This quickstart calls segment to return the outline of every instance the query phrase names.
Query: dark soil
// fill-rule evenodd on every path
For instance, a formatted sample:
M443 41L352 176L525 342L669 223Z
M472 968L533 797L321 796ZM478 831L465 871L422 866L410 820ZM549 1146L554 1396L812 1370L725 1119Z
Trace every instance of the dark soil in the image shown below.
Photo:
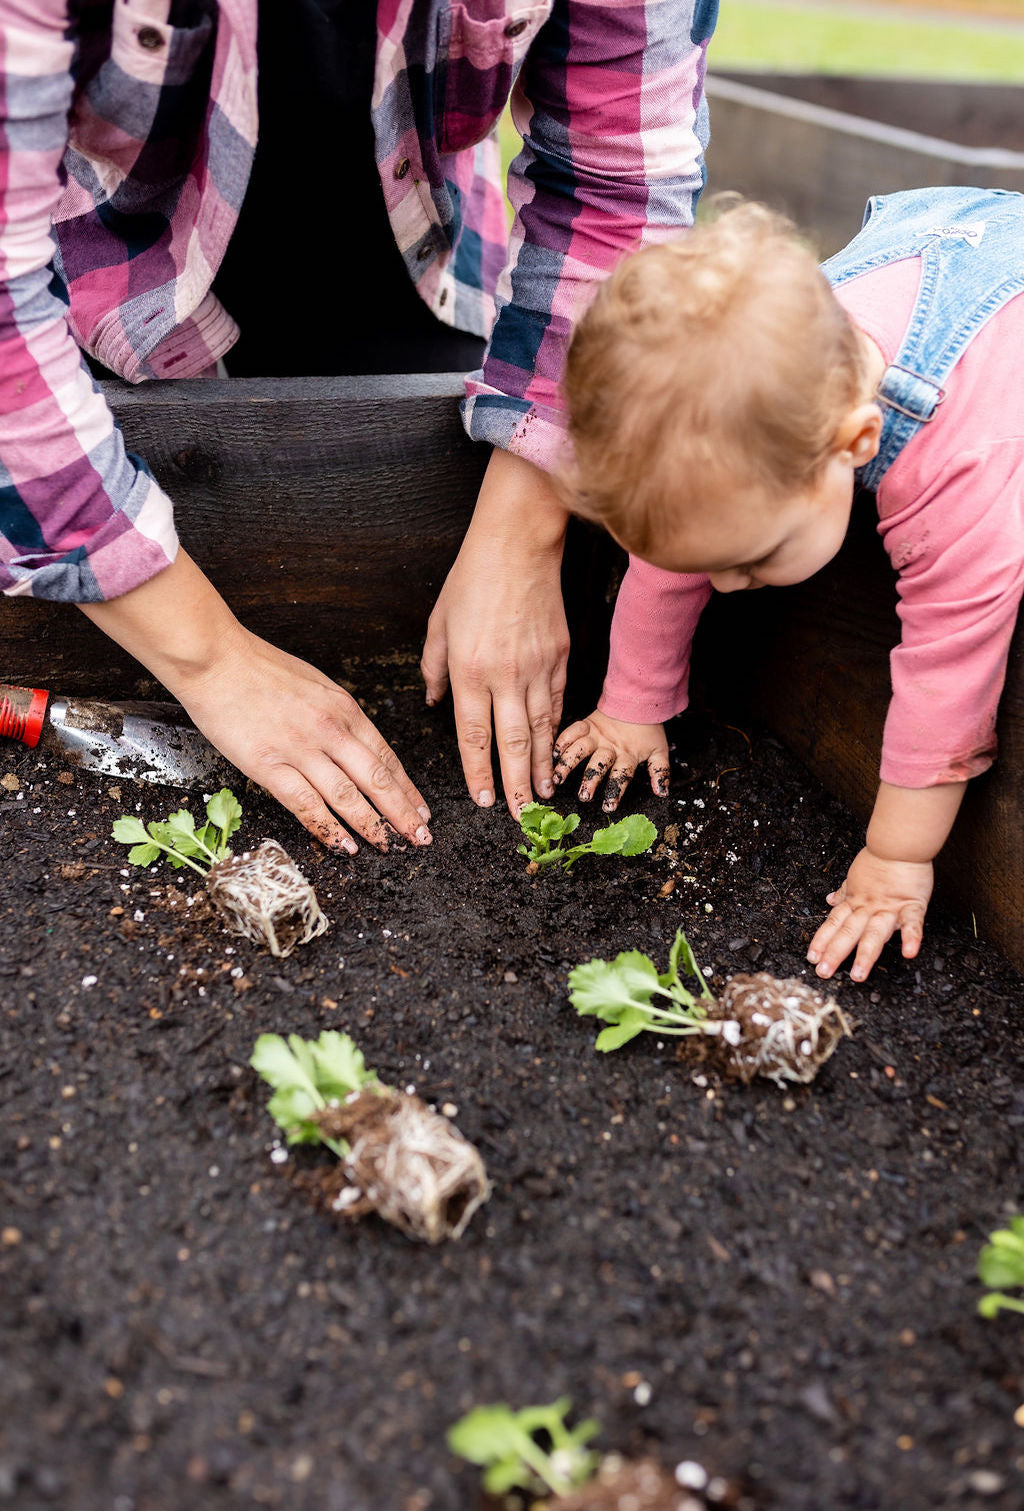
M242 841L278 837L314 882L332 929L284 961L226 934L189 873L128 871L109 825L123 811L161 817L183 794L64 772L15 745L0 752L0 1006L3 1098L0 1421L0 1502L24 1511L219 1511L255 1505L314 1511L471 1511L479 1475L446 1450L446 1427L475 1403L544 1403L563 1393L604 1425L599 1446L674 1464L685 1459L749 1488L757 1508L814 1511L1024 1506L1023 1322L979 1318L975 1261L986 1233L1024 1201L1024 1061L1019 976L970 932L934 911L921 961L905 965L892 946L866 986L829 985L856 1026L810 1086L724 1085L672 1043L646 1035L606 1058L591 1049L598 1025L572 1014L565 979L574 962L639 945L663 966L679 923L719 983L732 970L807 976L805 945L860 838L847 816L774 743L694 718L680 725L671 797L628 796L674 837L643 858L583 859L572 873L529 877L507 814L476 810L463 794L447 710L428 713L410 688L374 710L435 810L433 849L330 857L260 794L244 794ZM457 1125L482 1151L495 1192L456 1245L417 1246L372 1215L353 1225L324 1213L269 1154L276 1133L248 1058L259 1031L316 1033L325 1026L350 1030L383 1080L458 1107ZM305 1149L293 1158L306 1168L330 1157Z

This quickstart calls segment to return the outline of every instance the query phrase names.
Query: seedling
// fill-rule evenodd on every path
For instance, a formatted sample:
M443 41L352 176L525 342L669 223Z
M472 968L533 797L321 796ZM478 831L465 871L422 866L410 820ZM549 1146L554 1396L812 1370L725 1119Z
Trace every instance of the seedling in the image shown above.
M978 1310L985 1318L994 1318L1001 1309L1024 1313L1024 1300L1003 1293L1007 1287L1024 1287L1024 1216L1011 1217L1009 1227L989 1233L989 1242L981 1251L978 1261L978 1275L983 1284L989 1289L978 1303Z
M332 1210L356 1217L371 1209L408 1234L431 1243L460 1236L474 1212L491 1193L480 1154L449 1121L411 1093L402 1093L381 1082L349 1035L325 1029L315 1041L266 1033L257 1038L250 1064L275 1090L267 1108L289 1145L322 1143L340 1159L340 1181L330 1181Z
M565 1396L547 1406L528 1407L517 1412L503 1403L475 1408L450 1428L447 1442L454 1453L484 1468L483 1489L502 1503L509 1492L517 1492L515 1505L527 1497L531 1507L562 1511L677 1511L704 1505L680 1489L708 1483L709 1475L692 1460L678 1466L674 1476L651 1458L628 1460L613 1452L602 1456L585 1445L600 1430L597 1421L588 1420L571 1429L566 1425L570 1399ZM738 1488L722 1480L718 1481L729 1504L743 1504L733 1492Z
M586 1420L571 1430L565 1421L572 1402L564 1396L549 1405L529 1407L516 1411L503 1403L474 1408L450 1428L446 1438L453 1453L484 1468L483 1486L490 1494L505 1495L517 1488L532 1495L550 1492L561 1497L593 1478L600 1457L584 1445L601 1430L596 1420Z
M570 1000L581 1016L595 1016L610 1025L599 1033L595 1046L604 1052L617 1049L645 1030L662 1036L701 1036L715 1043L714 1052L726 1073L746 1082L760 1074L780 1084L785 1080L809 1082L850 1027L837 1005L796 978L779 980L765 973L733 976L717 999L711 993L681 929L673 941L667 973L659 974L650 958L638 951L621 952L614 961L593 960L574 968L569 975ZM699 998L683 984L679 971L680 961L687 975L696 978L701 993Z
M112 832L114 839L132 846L127 857L131 864L146 867L163 856L175 870L188 867L204 878L209 895L230 929L244 937L266 944L274 956L287 956L297 944L308 942L329 927L310 885L276 840L264 840L255 851L233 856L227 842L241 825L242 808L229 789L223 788L206 802L207 822L199 828L188 809L177 810L165 820L145 823L131 815L116 819Z
M696 978L703 999L715 1002L682 930L678 930L670 952L668 971L659 975L651 959L639 951L622 952L611 962L598 959L574 967L569 976L570 999L580 1016L596 1016L609 1025L597 1036L596 1049L607 1052L620 1047L645 1030L673 1036L722 1032L722 1025L709 1026L708 1011L684 985L679 974L680 959L687 975ZM663 1001L656 1005L653 998L659 997Z
M579 827L580 816L575 813L560 815L552 807L539 803L529 803L520 810L520 825L527 843L518 845L518 851L539 869L556 863L568 871L581 856L589 854L634 856L648 851L657 836L657 828L643 815L633 814L596 831L590 841L566 848L563 841Z

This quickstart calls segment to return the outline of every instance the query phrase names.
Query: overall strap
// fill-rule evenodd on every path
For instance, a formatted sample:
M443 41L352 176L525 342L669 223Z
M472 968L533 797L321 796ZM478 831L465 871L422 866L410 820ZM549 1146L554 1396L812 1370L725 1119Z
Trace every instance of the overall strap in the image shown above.
M1024 196L1003 191L953 187L911 191L870 200L861 234L823 268L834 288L873 269L913 256L921 258L921 277L915 304L899 350L881 380L875 395L885 410L879 450L874 459L858 471L858 482L875 491L890 466L921 426L932 421L944 397L944 383L974 336L1009 299L1024 289Z

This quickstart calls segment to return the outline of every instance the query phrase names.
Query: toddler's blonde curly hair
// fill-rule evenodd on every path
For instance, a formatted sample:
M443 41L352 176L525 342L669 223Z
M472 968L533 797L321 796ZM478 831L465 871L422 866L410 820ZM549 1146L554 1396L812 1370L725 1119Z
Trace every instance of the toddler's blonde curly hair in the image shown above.
M811 485L825 466L842 415L863 397L861 342L806 244L790 221L761 205L731 198L727 207L717 200L710 219L679 238L628 255L601 287L573 334L564 379L573 457L562 480L571 509L601 523L636 555L678 525L717 509L728 490L758 485L773 499Z

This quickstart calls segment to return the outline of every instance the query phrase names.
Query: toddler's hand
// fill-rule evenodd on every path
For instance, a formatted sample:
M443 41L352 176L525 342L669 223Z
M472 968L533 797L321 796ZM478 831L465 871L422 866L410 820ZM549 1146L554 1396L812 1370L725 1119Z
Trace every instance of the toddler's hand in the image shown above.
M852 980L865 981L886 942L897 929L901 930L903 958L912 959L917 955L922 941L924 919L933 884L932 862L906 862L879 858L866 848L857 855L842 886L825 898L833 910L812 939L806 959L816 966L817 976L830 978L854 947L857 951L850 973Z
M663 724L631 724L596 711L587 718L571 725L559 735L554 748L555 763L553 781L561 784L580 762L587 761L579 792L580 801L590 800L603 779L607 778L602 808L607 812L614 811L638 766L646 762L650 775L652 791L659 796L667 795L669 782L669 763L668 746Z

